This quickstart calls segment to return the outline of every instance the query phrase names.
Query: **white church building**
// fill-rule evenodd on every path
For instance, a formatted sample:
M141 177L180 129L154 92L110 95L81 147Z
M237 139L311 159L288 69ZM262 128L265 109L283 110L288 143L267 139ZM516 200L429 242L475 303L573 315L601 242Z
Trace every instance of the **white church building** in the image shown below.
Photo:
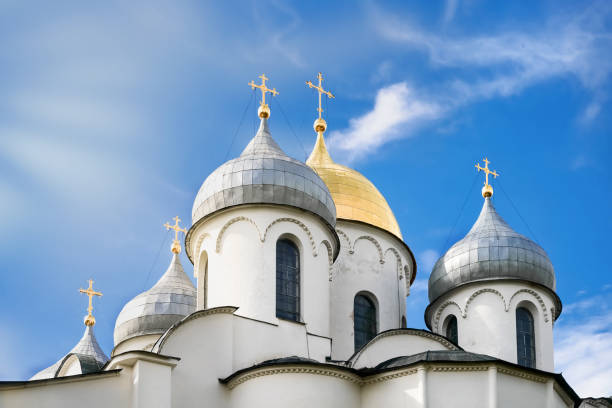
M84 335L71 351L27 381L0 381L0 408L35 407L87 407L178 408L205 407L232 408L261 407L372 408L445 407L496 408L605 406L606 401L583 402L559 373L554 372L553 328L563 306L555 291L555 271L543 248L512 229L494 209L488 162L478 169L486 172L482 209L471 229L436 262L429 280L429 305L424 313L428 330L406 328L406 300L417 273L416 261L388 204L376 187L359 172L332 161L323 138L327 126L321 115L321 95L334 96L322 88L320 74L318 85L308 84L319 91L319 117L315 122L316 144L306 163L288 157L272 137L269 108L265 101L267 78L262 75L262 85L249 84L262 90L259 129L240 156L220 165L203 183L193 203L191 228L165 224L176 231L167 270L153 287L129 300L116 319L113 350L108 357L96 342L91 297L98 294L91 286L83 292L91 296ZM185 231L184 248L193 268L195 287L178 258L182 246L177 236Z

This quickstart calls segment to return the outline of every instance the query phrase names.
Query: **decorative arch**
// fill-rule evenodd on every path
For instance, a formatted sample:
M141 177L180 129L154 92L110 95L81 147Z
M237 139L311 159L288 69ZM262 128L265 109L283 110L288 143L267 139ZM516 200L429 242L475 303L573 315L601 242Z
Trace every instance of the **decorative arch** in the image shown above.
M394 254L396 258L397 262L397 266L398 270L400 273L401 275L402 268L402 264L401 257L399 253L395 248L391 247L387 249L386 249L384 253L385 257L388 251Z
M305 224L297 219L284 217L285 218L279 218L271 222L267 227L261 240L264 243L269 231L275 224L283 222L288 222L293 223L299 226L306 234L308 238L311 245L313 255L315 258L318 254L316 249L316 245L311 232Z
M549 317L545 303L543 299L535 290L529 289L523 288L525 289L520 289L514 293L511 297L507 307L505 311L509 311L512 304L514 298L521 293L526 293L532 295L537 301L539 303L542 310L545 322L549 322Z
M435 328L435 332L438 333L439 331L439 323L441 315L445 308L451 305L455 305L459 311L460 315L464 318L466 317L458 303L455 302L451 300L445 302L439 307L434 316L434 321L432 326Z
M201 248L203 242L206 237L210 237L209 233L204 233L197 237L198 238L195 245L195 251L193 251L193 254L195 254L194 261L194 277L198 278L199 259L199 255Z
M463 318L467 317L468 310L469 306L475 298L484 293L492 293L496 295L502 300L503 306L505 311L509 311L508 310L504 296L498 291L494 289L490 288L485 288L478 290L471 295L468 299L464 307Z
M353 246L352 249L350 253L354 253L354 249L356 245L357 242L363 239L367 240L373 243L377 250L379 255L379 260L380 264L384 264L385 262L384 260L382 248L380 244L374 237L368 235L364 235L359 237L353 242Z
M328 240L324 240L320 243L322 244L326 247L328 256L329 272L329 279L330 283L332 281L333 263L333 250L331 245Z
M256 223L251 219L247 217L242 216L238 216L229 220L221 229L217 237L216 244L216 251L218 254L221 250L223 236L226 231L231 225L241 221L245 221L253 225L257 231L260 241L263 242L260 231Z
M352 244L350 239L348 235L343 231L339 229L336 229L337 234L345 239L346 239L348 245L347 248L349 253L351 254L353 253L352 248Z

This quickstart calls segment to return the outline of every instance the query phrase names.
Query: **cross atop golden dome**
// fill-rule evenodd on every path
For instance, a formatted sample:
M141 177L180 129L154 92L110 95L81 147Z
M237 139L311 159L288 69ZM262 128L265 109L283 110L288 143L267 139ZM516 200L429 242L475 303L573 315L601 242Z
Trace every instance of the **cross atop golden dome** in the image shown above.
M262 94L262 98L258 112L258 116L261 118L268 118L270 115L270 110L269 106L265 103L266 93L271 93L273 97L279 94L275 88L270 89L266 87L266 81L270 78L267 78L263 73L259 77L262 81L261 85L257 85L252 81L247 84L252 87L253 90L257 88L261 90Z
M326 95L330 99L335 97L332 93L322 88L323 75L320 71L317 76L318 80L318 85L314 85L311 81L306 81L306 83L309 87L317 90L318 94L318 108L317 110L319 114L318 119L316 119L313 126L316 133L325 131L327 126L325 121L322 117L322 111L323 113L322 104L322 94Z
M86 326L90 327L94 326L96 321L92 313L93 309L92 302L92 296L102 296L102 293L93 290L93 281L91 278L89 281L89 288L85 289L80 288L78 292L87 294L89 298L88 313L85 317L84 322Z
M485 181L484 186L482 189L482 194L484 198L491 197L493 194L493 189L491 185L489 185L488 178L490 173L495 178L499 176L499 174L492 170L488 168L490 162L486 156L483 160L486 166L482 167L478 162L475 166L478 172L483 171L485 174Z

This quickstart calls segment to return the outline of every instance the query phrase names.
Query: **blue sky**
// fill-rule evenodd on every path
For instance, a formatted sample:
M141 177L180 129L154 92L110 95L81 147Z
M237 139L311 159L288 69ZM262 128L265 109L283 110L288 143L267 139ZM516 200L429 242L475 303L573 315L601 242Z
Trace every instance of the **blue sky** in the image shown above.
M2 274L0 295L0 379L23 379L56 361L80 339L87 302L77 291L91 276L105 296L95 301L96 334L105 352L111 353L114 321L124 303L153 284L169 264L170 235L160 225L177 214L188 223L194 197L205 177L224 161L239 154L254 132L256 108L247 82L265 72L281 94L272 102L271 130L287 153L303 161L312 147L316 95L303 84L321 71L336 98L325 105L329 146L336 161L353 166L370 178L386 197L398 219L404 238L418 258L419 272L408 303L409 326L424 328L423 311L427 304L426 280L436 258L465 234L477 216L482 202L473 164L487 155L501 176L495 184L495 205L511 226L543 245L556 268L558 293L565 305L555 329L556 366L581 395L612 394L612 285L607 250L610 245L612 185L610 175L611 131L612 5L608 2L496 2L494 7L480 0L435 2L244 2L237 4L190 2L27 3L7 0L0 3L0 226ZM244 123L239 128L240 117L251 100ZM190 273L192 264L183 256L183 264Z

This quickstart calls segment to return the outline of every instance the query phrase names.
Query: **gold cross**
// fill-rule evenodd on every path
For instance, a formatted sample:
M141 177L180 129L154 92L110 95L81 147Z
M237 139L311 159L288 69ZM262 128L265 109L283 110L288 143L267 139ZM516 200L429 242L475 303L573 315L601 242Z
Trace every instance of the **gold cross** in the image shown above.
M79 291L80 293L84 293L88 295L89 299L88 314L85 318L85 324L88 326L93 326L95 323L95 319L92 314L93 309L92 302L92 298L95 294L95 296L102 296L102 293L94 291L92 286L94 281L90 279L89 281L89 285L88 289L84 289L80 288Z
M272 90L266 87L266 82L269 78L266 77L264 73L258 77L262 80L261 86L256 84L252 81L247 84L252 87L253 90L257 88L261 90L262 94L261 106L258 111L260 117L265 118L269 117L270 111L269 107L265 101L266 97L266 93L271 93L273 97L279 94L274 87Z
M173 229L175 232L175 237L172 244L171 251L176 254L180 253L181 249L180 242L178 239L178 235L180 231L181 232L185 233L188 231L186 229L182 228L179 227L179 222L181 222L181 219L177 216L176 216L172 219L175 221L175 225L170 225L167 221L163 226L168 230Z
M318 105L319 119L321 119L323 110L322 107L322 102L321 95L324 94L328 96L330 98L335 98L335 96L330 92L323 89L322 84L323 78L321 73L319 72L317 76L318 80L318 86L313 84L310 80L305 83L310 87L308 88L313 88L317 90L318 92Z
M486 156L483 160L485 164L485 167L483 167L478 163L474 166L477 168L478 172L483 171L485 174L485 181L484 186L482 190L483 197L491 197L493 193L493 190L488 181L489 174L493 175L494 179L500 175L494 171L490 170L488 166L490 162Z

